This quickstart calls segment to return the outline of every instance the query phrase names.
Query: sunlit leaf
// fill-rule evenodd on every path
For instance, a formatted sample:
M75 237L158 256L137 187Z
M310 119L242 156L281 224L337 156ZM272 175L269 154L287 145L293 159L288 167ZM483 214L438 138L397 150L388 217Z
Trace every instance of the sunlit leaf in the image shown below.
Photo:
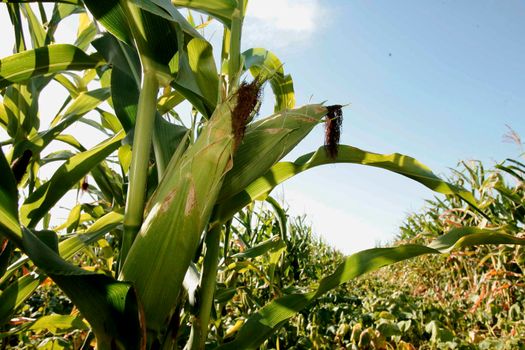
M31 227L35 225L58 201L68 191L98 164L119 147L121 140L125 134L121 132L88 151L80 153L72 157L56 170L52 178L41 186L28 197L20 209L21 222L25 225Z
M231 24L231 19L233 12L237 7L236 1L232 0L172 0L172 3L176 6L184 7L208 14L216 18L228 26L232 25Z
M89 56L79 49L72 45L66 44L58 44L54 45L50 45L32 50L26 51L10 56L4 58L0 60L0 89L18 82L25 82L30 78L36 76L49 73L55 73L67 70L82 70L90 68L96 68L104 62L95 56Z
M459 196L475 207L477 206L476 200L470 192L449 183L439 178L427 167L413 158L399 154L386 155L369 152L350 146L340 145L338 156L334 159L329 156L323 146L314 152L301 156L293 162L281 162L276 164L264 175L250 184L242 191L221 205L219 217L225 221L253 200L260 199L266 196L278 185L288 179L304 171L320 165L339 163L349 163L376 167L397 173L412 179L432 190L441 193Z
M242 53L244 60L245 69L249 70L254 78L258 78L261 83L270 80L271 87L275 97L275 104L274 111L277 112L286 109L294 108L295 104L295 100L293 82L291 76L284 73L283 65L276 55L266 49L258 48L252 48Z

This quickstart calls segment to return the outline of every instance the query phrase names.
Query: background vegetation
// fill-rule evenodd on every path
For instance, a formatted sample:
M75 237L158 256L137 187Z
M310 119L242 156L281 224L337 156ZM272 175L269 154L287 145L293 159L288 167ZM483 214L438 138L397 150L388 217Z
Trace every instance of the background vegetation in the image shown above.
M525 349L525 276L525 255L522 247L503 246L470 248L441 256L425 256L384 268L331 291L294 317L263 345L261 349L331 349L335 348L368 349ZM251 206L239 213L231 227L229 245L230 257L221 260L210 339L226 340L234 335L243 319L278 295L307 287L335 269L342 256L314 235L305 217L290 218L274 200L271 204ZM88 327L80 317L70 318L58 315L79 315L68 298L47 279L19 309L2 335L3 347L70 349L88 346L90 337ZM498 224L506 226L518 236L523 236L523 211L525 166L518 160L510 159L488 170L479 162L462 163L455 169L453 182L467 185L497 218ZM430 200L424 210L407 217L400 231L397 243L426 242L439 235L448 226L487 225L487 220L474 212L467 212L462 203L453 197ZM81 253L76 258L82 266L105 261L103 248ZM190 320L185 320L179 330L180 346L189 335Z

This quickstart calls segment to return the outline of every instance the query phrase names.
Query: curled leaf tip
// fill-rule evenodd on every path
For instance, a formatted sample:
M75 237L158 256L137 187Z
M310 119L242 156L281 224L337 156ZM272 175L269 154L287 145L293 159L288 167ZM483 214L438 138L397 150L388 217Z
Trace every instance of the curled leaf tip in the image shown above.
M328 111L326 115L325 124L325 141L324 146L327 153L332 159L336 158L338 154L338 147L341 133L343 118L341 105L334 105L326 107Z
M259 101L261 92L261 87L257 79L256 79L250 83L243 82L241 83L237 92L237 103L233 111L232 118L232 128L235 139L235 149L239 145L243 138L247 123L250 116L256 107Z

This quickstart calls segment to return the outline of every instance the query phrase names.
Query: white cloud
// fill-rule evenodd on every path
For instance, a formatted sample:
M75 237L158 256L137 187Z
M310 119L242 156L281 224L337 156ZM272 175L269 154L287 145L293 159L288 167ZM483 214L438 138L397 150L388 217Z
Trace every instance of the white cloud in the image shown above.
M321 6L321 2L317 0L251 0L248 5L248 9L244 27L244 33L245 43L251 46L259 46L271 48L293 46L307 43L322 25L326 10Z

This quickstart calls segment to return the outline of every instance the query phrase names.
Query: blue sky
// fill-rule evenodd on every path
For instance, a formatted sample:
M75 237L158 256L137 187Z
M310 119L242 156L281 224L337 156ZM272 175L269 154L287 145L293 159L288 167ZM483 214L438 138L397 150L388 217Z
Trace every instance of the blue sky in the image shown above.
M523 136L525 132L525 1L275 1L273 12L279 7L302 6L309 9L307 21L315 26L304 35L292 29L270 32L274 39L264 37L253 39L249 44L257 45L257 40L272 49L272 44L280 40L289 41L286 45L276 45L274 51L285 63L285 68L294 77L296 96L299 103L328 100L328 103L351 103L346 109L342 141L367 150L382 153L398 152L415 157L441 175L448 175L459 160L480 159L490 164L520 154L516 146L502 142L502 135L507 132L506 123ZM377 240L386 241L393 237L406 214L422 207L424 198L431 198L434 194L420 185L385 171L350 165L338 165L315 170L285 184L283 191L293 213L307 212L317 231L346 253L373 246ZM294 155L314 150L322 141L321 129L309 138Z
M278 55L294 78L297 104L326 101L330 104L351 104L345 109L342 142L378 153L397 152L415 157L441 175L450 174L448 169L461 160L478 159L490 164L520 154L517 146L502 142L502 135L507 132L506 123L525 138L525 2L519 0L491 1L487 0L455 1L251 0L245 27L244 48L265 47ZM275 197L288 201L291 215L306 213L317 233L344 252L349 253L374 246L379 241L388 241L396 234L397 228L407 214L421 208L425 198L430 198L435 194L415 182L385 171L353 165L338 165L314 169L291 180L274 192ZM293 159L302 154L315 150L323 141L323 131L319 127L287 159ZM8 55L11 49L9 24L4 8L0 6L0 29L2 33L0 56ZM49 111L56 110L59 99L50 98ZM68 34L76 33L74 20L63 24L71 29ZM208 36L219 36L221 32L212 29ZM54 113L43 111L43 117L50 119ZM267 100L273 99L269 90L264 94ZM269 112L269 106L260 113Z

